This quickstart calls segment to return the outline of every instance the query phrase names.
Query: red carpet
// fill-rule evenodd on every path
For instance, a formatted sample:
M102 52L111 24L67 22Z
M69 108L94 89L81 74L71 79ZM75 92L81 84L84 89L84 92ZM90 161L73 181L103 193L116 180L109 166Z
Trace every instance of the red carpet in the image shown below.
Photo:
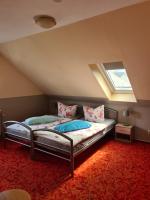
M80 155L78 159L76 159L76 165L75 176L73 179L65 180L62 182L59 181L61 176L68 172L68 165L65 161L37 152L36 161L30 160L28 149L12 143L8 143L5 150L0 143L0 191L12 188L17 188L24 189L30 193L33 200L87 200L150 200L150 144L140 142L136 142L132 144L126 144L115 141L112 140L97 144L91 149ZM54 184L56 180L57 184Z

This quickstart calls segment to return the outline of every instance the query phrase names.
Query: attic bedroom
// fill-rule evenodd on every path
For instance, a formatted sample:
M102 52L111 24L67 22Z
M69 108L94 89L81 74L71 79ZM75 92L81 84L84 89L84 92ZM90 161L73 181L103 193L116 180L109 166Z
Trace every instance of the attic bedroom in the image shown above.
M150 194L150 58L150 28L149 24L150 14L150 0L82 0L78 1L68 0L28 0L24 1L16 0L6 0L0 2L0 200L71 200L150 200Z

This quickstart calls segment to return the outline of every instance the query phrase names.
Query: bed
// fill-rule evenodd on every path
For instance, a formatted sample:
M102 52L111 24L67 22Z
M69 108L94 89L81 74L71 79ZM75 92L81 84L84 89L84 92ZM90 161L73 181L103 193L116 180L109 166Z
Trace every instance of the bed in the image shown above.
M58 157L70 162L70 173L72 177L74 174L74 160L76 156L77 156L106 135L113 130L115 124L117 120L117 115L118 115L117 111L109 108L105 108L105 119L103 122L99 123L90 122L91 126L90 128L64 133L63 134L55 130L56 125L68 122L73 119L65 118L60 118L54 122L46 124L37 125L29 126L22 122L8 121L4 122L5 131L4 132L4 138L24 145L30 147L31 151L31 156L33 159L36 150Z

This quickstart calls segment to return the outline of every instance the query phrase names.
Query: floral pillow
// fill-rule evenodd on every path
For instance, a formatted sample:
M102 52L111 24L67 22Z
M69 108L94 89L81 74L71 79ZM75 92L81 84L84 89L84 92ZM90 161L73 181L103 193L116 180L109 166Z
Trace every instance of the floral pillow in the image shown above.
M62 117L66 117L70 118L75 117L77 109L77 105L70 106L66 105L62 104L64 103L58 102L58 116Z
M87 106L83 106L84 116L86 121L87 120L93 122L100 122L104 121L104 105L102 105L98 107L94 109L94 108Z

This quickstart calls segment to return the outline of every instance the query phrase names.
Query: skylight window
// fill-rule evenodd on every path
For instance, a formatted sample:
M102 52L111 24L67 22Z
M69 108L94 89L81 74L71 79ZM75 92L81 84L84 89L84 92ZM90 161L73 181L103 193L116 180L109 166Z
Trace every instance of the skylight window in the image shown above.
M112 70L106 70L106 72L115 90L127 90L131 91L132 89L131 85L129 80L125 69L116 69Z
M108 82L108 84L110 87L112 91L117 93L117 92L121 93L125 92L128 93L132 92L132 89L131 84L129 80L128 76L122 62L114 62L112 63L103 63L103 69L106 81Z

